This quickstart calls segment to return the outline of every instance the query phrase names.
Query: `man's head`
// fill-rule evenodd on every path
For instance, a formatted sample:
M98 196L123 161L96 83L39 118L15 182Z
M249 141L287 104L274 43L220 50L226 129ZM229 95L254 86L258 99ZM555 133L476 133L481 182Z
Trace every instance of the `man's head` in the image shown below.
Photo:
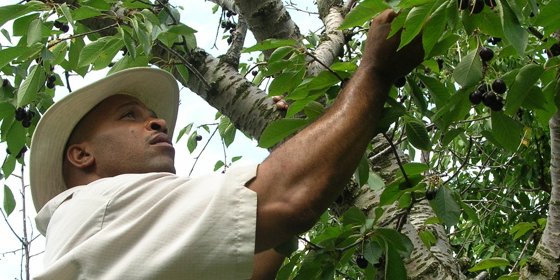
M67 188L87 184L98 179L129 173L166 172L175 172L174 163L174 150L168 135L167 125L165 120L158 118L157 114L136 98L131 96L118 94L108 97L91 110L75 127L68 141L64 158L63 173Z
M174 172L173 160L174 151L170 141L177 116L178 104L178 90L177 83L173 76L162 70L147 68L133 68L116 73L76 91L52 105L42 117L34 132L30 153L30 183L35 207L38 212L46 202L68 188L94 181L101 178L127 173L163 172Z

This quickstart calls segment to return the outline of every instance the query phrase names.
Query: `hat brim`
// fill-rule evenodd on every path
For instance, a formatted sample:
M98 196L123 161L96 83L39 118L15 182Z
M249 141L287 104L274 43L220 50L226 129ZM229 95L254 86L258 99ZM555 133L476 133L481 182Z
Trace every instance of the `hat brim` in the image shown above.
M62 165L65 145L76 124L94 107L108 97L117 94L125 94L135 97L156 113L158 117L165 120L171 137L174 129L178 111L179 93L177 82L171 74L163 70L153 68L144 67L127 69L108 76L69 94L51 106L41 118L36 127L31 142L29 167L30 175L30 183L33 200L37 212L51 199L67 189L63 177Z

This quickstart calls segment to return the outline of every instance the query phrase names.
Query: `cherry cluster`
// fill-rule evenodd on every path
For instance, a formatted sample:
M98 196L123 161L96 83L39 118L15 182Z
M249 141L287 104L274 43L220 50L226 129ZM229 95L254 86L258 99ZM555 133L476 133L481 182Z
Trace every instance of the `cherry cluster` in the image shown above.
M494 80L491 85L485 83L481 84L478 88L469 94L469 99L472 104L477 105L481 103L481 102L492 110L495 111L501 111L504 105L503 102L503 97L500 95L505 93L507 89L505 82L499 78Z
M358 266L358 267L363 269L367 268L369 262L365 259L364 255L360 254L356 257L356 263Z
M233 34L237 26L233 19L229 19L232 17L237 15L237 14L228 10L226 13L227 20L222 20L220 25L224 30L225 31L229 31L230 34ZM232 36L229 36L227 39L228 44L231 44L233 40Z
M502 41L502 39L497 37L491 37L487 39L487 42L491 44L496 45Z
M59 21L54 21L54 27L58 29L64 33L67 33L69 30L69 25L65 23L63 23Z
M47 81L46 86L50 89L54 88L55 86L56 79L57 79L55 75L51 74L50 73L47 77Z
M555 57L560 55L560 43L556 43L552 45L549 50L549 56Z
M425 193L425 196L427 200L431 200L435 199L435 198L437 194L437 188L433 189L429 188L431 189L427 189Z
M35 115L35 112L30 110L27 110L23 107L18 107L15 112L15 117L16 121L21 121L23 126L23 127L27 128L31 125L31 121Z
M27 146L24 145L23 147L18 153L15 157L17 159L21 158L27 151L28 150ZM6 152L7 154L11 154L11 151L7 148L6 147Z
M10 85L9 80L7 79L2 79L0 77L0 80L2 80L2 87L6 87Z

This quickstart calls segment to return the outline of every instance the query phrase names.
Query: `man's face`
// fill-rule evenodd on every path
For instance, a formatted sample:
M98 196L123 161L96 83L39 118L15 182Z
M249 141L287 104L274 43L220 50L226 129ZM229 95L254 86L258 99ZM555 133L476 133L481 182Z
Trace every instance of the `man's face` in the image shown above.
M170 172L175 173L174 160L175 151L168 136L168 131L164 120L157 118L156 114L137 99L127 95L114 95L104 100L89 113L80 124L89 130L89 138L86 142L95 160L95 171L102 177L114 176L127 173Z

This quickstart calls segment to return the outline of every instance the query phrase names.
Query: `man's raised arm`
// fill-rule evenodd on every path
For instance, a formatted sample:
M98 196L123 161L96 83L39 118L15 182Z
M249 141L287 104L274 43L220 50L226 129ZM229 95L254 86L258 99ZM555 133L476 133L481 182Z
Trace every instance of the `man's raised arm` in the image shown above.
M319 217L338 196L349 181L373 135L388 93L394 81L410 72L423 60L423 54L420 37L398 52L400 33L388 39L391 21L396 15L393 11L387 10L373 20L369 31L362 61L353 77L340 94L332 108L318 120L275 150L258 168L257 177L246 186L256 192L258 197L257 214L256 252L260 252L277 246L291 236L302 233L312 227Z

